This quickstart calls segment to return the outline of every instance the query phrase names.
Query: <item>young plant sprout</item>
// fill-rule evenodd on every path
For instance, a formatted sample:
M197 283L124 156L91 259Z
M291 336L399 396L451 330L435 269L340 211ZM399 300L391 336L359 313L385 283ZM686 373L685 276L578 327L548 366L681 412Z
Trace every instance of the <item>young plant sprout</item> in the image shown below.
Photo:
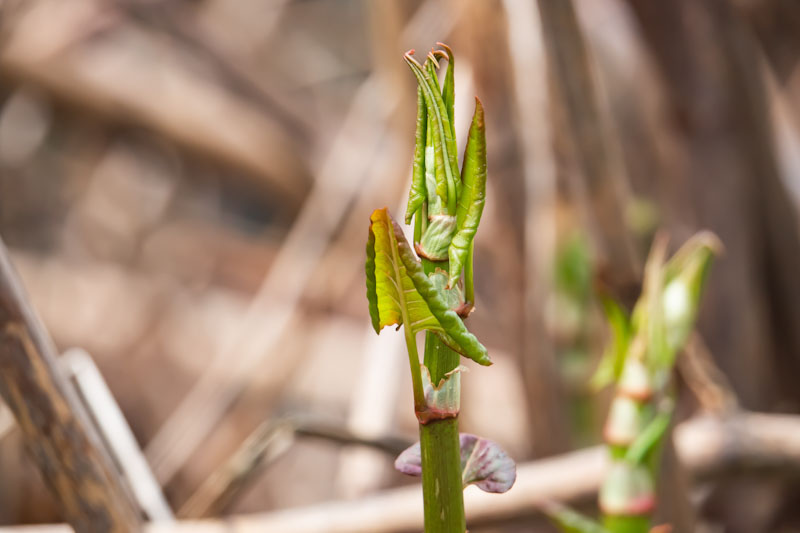
M409 245L400 226L394 221L386 208L375 210L371 215L367 246L366 281L370 315L376 333L389 324L403 327L410 363L415 413L419 422L420 441L399 456L394 466L403 473L422 476L425 529L427 533L463 533L466 528L462 490L471 483L488 492L505 492L513 485L516 475L515 464L496 443L457 431L460 403L460 357L465 356L484 366L492 364L486 349L463 323L473 309L474 297L473 268L473 243L485 202L486 178L486 150L483 108L477 97L461 172L458 168L454 122L454 58L452 50L440 42L441 49L431 51L422 65L415 59L413 49L403 56L418 81L417 114L412 182L405 219L406 224L414 223L414 247ZM423 363L419 359L416 337L418 331L426 331ZM448 61L443 87L438 83L437 70L441 59Z
M548 513L566 532L589 533L647 533L651 526L651 516L656 504L655 488L662 443L667 436L674 405L674 392L670 379L677 355L686 343L695 321L704 282L713 257L722 246L712 233L702 232L688 240L669 261L665 263L666 239L657 235L645 268L643 290L630 319L620 305L607 298L603 303L614 336L593 379L593 386L602 387L614 383L615 389L604 431L604 438L611 457L611 465L599 493L599 506L603 516L602 525L569 509L555 506Z

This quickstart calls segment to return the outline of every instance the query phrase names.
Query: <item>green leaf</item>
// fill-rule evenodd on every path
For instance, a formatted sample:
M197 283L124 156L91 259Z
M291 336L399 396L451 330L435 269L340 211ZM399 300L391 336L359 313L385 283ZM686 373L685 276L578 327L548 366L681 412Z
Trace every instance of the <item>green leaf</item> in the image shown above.
M453 238L453 235L456 229L456 217L448 215L434 215L429 218L429 225L423 234L417 250L419 255L431 261L444 261L448 259L448 248Z
M560 504L550 503L545 507L545 513L564 533L610 533L603 526L594 520L580 513Z
M425 169L427 129L427 109L421 88L418 87L417 94L417 113L415 139L415 146L413 167L412 182L405 217L405 223L409 224L413 216L422 206L427 197L425 179Z
M633 313L632 322L636 337L642 336L647 351L644 361L653 374L656 389L659 389L668 379L674 357L671 353L667 341L667 331L665 326L662 302L664 282L664 267L667 245L667 239L665 234L657 234L655 238L644 269L643 289Z
M444 203L447 198L447 186L445 177L441 173L437 178L436 167L436 160L432 137L433 135L433 129L430 115L428 115L427 136L425 155L425 181L427 193L428 208L427 213L428 217L436 215L444 214Z
M485 203L487 169L486 154L485 128L483 107L480 100L476 97L476 105L466 147L462 172L463 185L456 212L456 219L457 229L448 250L449 262L449 285L453 286L458 280L469 255L471 246L480 222Z
M673 352L682 348L693 328L699 306L700 298L714 256L721 251L722 246L718 238L711 232L700 232L687 241L675 254L664 267L663 309L668 345Z
M673 408L671 404L659 410L659 411L653 419L640 433L629 448L625 456L626 460L634 464L643 464L652 450L656 448L661 442L671 421Z
M456 207L455 183L458 178L457 173L457 158L455 142L451 123L440 91L435 69L435 58L430 58L425 67L421 66L411 55L412 51L403 56L417 78L419 86L422 90L426 101L428 114L431 119L432 136L435 158L435 170L437 177L437 183L446 183L448 193L447 198L448 214L454 214Z
M428 330L438 333L451 348L482 365L492 364L486 349L467 329L457 312L449 307L447 298L432 280L425 273L422 266L409 245L400 227L390 216L387 208L374 210L371 216L370 234L368 239L366 269L369 306L373 326L377 332L387 325L403 325L403 315L407 316L407 327L413 332Z
M622 372L631 339L631 325L627 314L620 304L609 297L600 297L604 313L611 329L612 337L611 341L605 350L599 365L592 378L590 384L594 390L598 390L618 380Z

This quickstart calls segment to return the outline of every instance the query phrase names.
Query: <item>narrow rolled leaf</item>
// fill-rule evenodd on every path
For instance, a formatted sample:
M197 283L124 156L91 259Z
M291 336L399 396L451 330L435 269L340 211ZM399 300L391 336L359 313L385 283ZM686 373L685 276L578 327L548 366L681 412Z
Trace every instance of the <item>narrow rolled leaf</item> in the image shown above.
M454 135L454 126L450 118L454 111L447 109L438 82L436 69L438 65L433 54L429 54L430 61L426 62L425 67L426 78L431 86L436 106L441 110L442 116L443 140L440 160L438 154L436 162L443 170L447 185L447 199L448 213L453 214L456 210L458 195L458 191L460 187L458 171L457 152Z
M446 181L437 182L437 176L435 170L435 152L432 145L431 136L432 126L431 128L430 117L428 117L428 141L425 152L425 182L428 204L427 215L430 216L445 214L444 203L447 197L447 192Z
M664 269L664 290L662 303L669 347L674 353L682 348L693 328L699 306L700 297L705 284L706 277L714 257L721 251L722 246L718 238L711 232L700 232L688 240L668 262Z
M424 412L416 412L420 424L426 424L431 421L457 417L460 409L460 374L468 369L462 365L449 372L435 386L432 382L429 370L425 365L421 365L422 375L422 382L426 406Z
M418 87L417 94L417 113L415 139L415 144L412 181L405 217L405 223L409 224L413 216L422 206L427 197L425 178L425 164L426 154L427 108L421 88Z
M448 61L448 65L442 91L442 94L444 102L452 128L453 139L456 139L454 124L455 126L454 115L455 92L454 75L455 60L453 50L447 45L437 41L437 45L445 49Z
M423 234L420 242L416 249L417 253L421 256L432 261L444 261L448 259L448 250L454 233L456 229L456 217L448 215L435 215L430 217L429 224Z
M502 493L508 491L513 485L516 479L516 466L513 460L494 442L466 433L460 433L460 450L463 487L474 484L486 492L495 493ZM417 442L399 455L395 462L395 468L402 473L414 476L420 476L422 471L420 442Z
M646 347L647 353L644 359L653 376L655 388L660 389L668 380L675 354L670 354L670 350L667 340L667 332L662 304L664 281L664 267L667 245L667 239L665 234L657 234L646 262L644 272L643 291L634 310L632 321L634 331L637 338L641 337Z
M458 280L469 255L471 246L480 222L485 203L487 169L486 160L486 149L484 115L480 100L476 98L476 106L465 152L462 173L462 188L458 203L456 214L457 229L448 250L449 262L449 285L453 286Z
M380 324L380 315L378 305L377 285L376 281L375 246L375 236L370 226L366 248L366 261L365 265L368 306L372 325L377 334L383 328Z
M390 216L387 209L383 208L374 211L371 217L370 234L367 253L367 286L373 323L377 331L388 325L403 325L403 314L407 315L408 323L404 325L414 331L429 330L441 335L452 349L482 365L490 365L491 361L485 347L467 329L457 312L449 308L447 299L425 273L422 266L409 245L400 227Z
M448 195L447 199L448 213L453 214L456 206L455 183L457 179L457 165L456 148L452 133L452 126L441 94L436 76L433 59L426 63L425 67L421 66L408 52L404 57L417 79L426 101L432 135L435 159L435 172L437 176L437 183L443 182L447 184ZM450 191L454 192L450 195Z
M631 339L631 325L627 314L620 304L608 297L600 297L606 319L611 329L611 341L606 348L597 369L591 379L591 385L594 390L599 390L615 382L622 373Z
M562 505L554 503L549 503L544 510L545 514L565 533L610 533L603 526L594 520L574 510Z

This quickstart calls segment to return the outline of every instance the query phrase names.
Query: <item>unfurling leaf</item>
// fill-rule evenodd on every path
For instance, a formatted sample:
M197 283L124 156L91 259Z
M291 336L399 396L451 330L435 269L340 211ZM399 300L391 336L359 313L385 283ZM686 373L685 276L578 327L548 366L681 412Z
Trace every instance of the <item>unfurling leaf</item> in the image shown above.
M601 297L604 313L610 326L612 339L604 352L599 365L591 379L591 385L594 390L599 390L613 383L618 379L622 372L631 338L631 325L627 314L620 304L608 297Z
M457 312L449 307L447 297L425 273L422 266L409 245L400 227L390 216L387 209L383 208L372 212L367 248L366 273L369 308L373 326L377 333L387 325L404 325L412 331L429 330L439 334L446 344L456 351L482 365L492 364L486 349L467 329ZM408 323L404 324L403 315L407 316Z
M462 188L458 203L456 214L456 220L457 228L448 251L449 261L449 286L455 285L467 260L470 253L470 246L474 238L480 222L485 203L486 181L487 172L485 130L483 107L480 100L476 98L476 106L465 152L462 170Z
M421 256L432 261L443 261L448 259L448 248L451 242L453 234L456 229L456 217L447 215L435 215L430 217L430 221L422 236L420 243L416 248L417 253Z
M452 127L436 76L434 58L430 58L423 67L411 56L412 51L403 56L417 78L419 87L421 88L426 102L429 119L429 126L434 149L436 178L437 183L445 183L447 187L447 209L449 214L454 214L456 207L456 181L458 177L458 172L456 148Z
M516 479L516 466L513 460L494 442L471 434L460 433L460 443L462 478L462 485L465 487L471 484L476 484L482 491L493 493L502 493L508 491L513 485ZM395 468L402 473L414 476L420 476L422 471L421 458L421 450L419 442L402 452L395 462Z
M695 235L681 247L664 267L664 279L665 285L662 302L668 344L671 350L677 351L684 345L694 325L702 291L709 268L713 259L722 249L720 241L712 232L702 232Z
M421 88L418 88L417 94L418 106L416 123L415 144L413 167L412 182L405 217L405 223L409 224L413 216L422 206L427 197L425 179L425 166L426 152L427 108Z
M445 50L448 62L448 66L442 92L444 102L453 131L453 138L456 139L454 125L455 125L454 116L455 91L454 76L455 59L453 51L449 46L441 42L437 42L437 45L441 46Z

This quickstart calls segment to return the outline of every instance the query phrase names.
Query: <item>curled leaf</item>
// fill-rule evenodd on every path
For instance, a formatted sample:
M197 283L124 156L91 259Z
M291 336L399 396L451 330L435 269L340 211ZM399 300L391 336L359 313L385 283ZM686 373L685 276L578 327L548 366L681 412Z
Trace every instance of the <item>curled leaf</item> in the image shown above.
M430 217L430 221L422 236L421 241L416 248L417 253L421 256L432 261L443 261L448 259L448 248L452 239L453 234L456 229L456 217L447 215L435 215Z
M450 308L458 312L464 306L465 302L463 291L457 286L451 288L447 288L447 274L441 269L437 267L434 272L429 274L429 278L445 300Z
M460 450L463 487L474 483L483 491L493 493L502 493L508 491L513 485L516 479L516 466L513 460L494 442L471 434L460 433ZM420 445L418 441L399 455L395 462L395 468L402 473L414 476L421 476L422 470Z
M462 480L463 487L475 483L482 491L494 493L502 493L508 491L513 485L516 479L516 466L514 462L499 445L494 442L471 434L460 433Z
M700 297L708 271L713 259L723 248L719 240L712 232L700 232L687 241L675 254L665 266L664 271L665 284L662 302L668 344L673 353L681 349L685 343L694 325L699 305Z
M427 108L421 88L417 89L417 113L415 139L415 144L412 181L405 217L405 223L409 224L413 216L422 206L426 198L425 170L427 127Z
M426 102L431 127L435 159L435 172L437 176L437 183L446 183L448 192L447 203L449 214L453 214L456 206L455 184L458 170L455 144L452 127L439 86L436 76L434 58L426 62L425 68L413 58L410 51L404 57L417 79Z
M458 280L470 253L472 243L480 222L485 203L487 169L486 160L486 149L484 115L480 100L476 98L476 106L465 152L462 173L462 188L458 203L456 214L457 229L448 250L449 264L449 285L453 286Z
M591 385L594 390L599 390L609 385L617 380L622 372L631 338L631 325L627 314L619 303L609 297L600 297L606 319L611 329L611 342L607 345L597 369L591 379Z
M447 45L440 42L436 43L443 48L444 48L448 63L445 79L442 92L444 102L453 131L452 135L455 140L456 139L454 125L454 105L455 101L454 88L454 74L455 58L452 49Z
M390 216L387 208L375 210L372 214L367 249L366 271L367 281L367 294L373 326L377 332L387 325L403 325L403 316L407 316L408 323L404 325L412 331L429 330L441 335L452 349L482 365L492 364L486 349L467 329L457 312L451 309L445 297L425 273L422 266L409 245L400 227Z

